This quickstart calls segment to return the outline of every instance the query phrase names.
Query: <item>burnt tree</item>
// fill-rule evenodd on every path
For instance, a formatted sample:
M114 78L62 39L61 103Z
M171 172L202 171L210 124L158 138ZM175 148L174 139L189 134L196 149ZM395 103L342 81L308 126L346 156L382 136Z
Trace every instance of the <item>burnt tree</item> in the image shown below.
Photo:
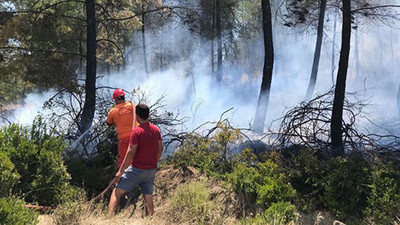
M270 0L261 0L263 21L264 50L265 51L263 73L261 87L255 116L254 121L253 129L255 132L262 133L263 131L269 99L270 90L272 81L273 66L274 60L274 53L273 42L271 9Z
M216 0L216 19L216 24L217 42L217 72L216 77L217 75L217 81L221 81L222 77L222 36L221 17L221 0Z
M336 83L335 88L331 122L331 144L333 156L337 156L344 155L344 147L342 137L343 132L342 128L343 112L343 108L345 96L346 83L347 73L349 61L350 45L351 35L351 0L343 0L343 12L342 33L342 37L340 57Z
M145 10L146 12L145 6L146 2L143 2L142 5L142 17L141 15L142 23L141 29L142 35L142 44L143 54L144 66L146 74L146 76L149 76L148 64L147 59L146 40L145 29L145 23L146 15Z
M86 46L87 50L86 59L86 69L85 92L85 101L82 113L79 124L79 129L82 134L90 128L94 117L95 110L96 98L96 23L95 8L95 4L94 0L85 0L86 12L87 33Z
M315 49L314 57L312 67L311 75L306 95L306 99L310 99L312 96L315 88L318 71L319 64L321 52L322 43L323 37L324 21L326 8L327 0L321 0L320 3L320 7L318 23L317 34L317 39Z

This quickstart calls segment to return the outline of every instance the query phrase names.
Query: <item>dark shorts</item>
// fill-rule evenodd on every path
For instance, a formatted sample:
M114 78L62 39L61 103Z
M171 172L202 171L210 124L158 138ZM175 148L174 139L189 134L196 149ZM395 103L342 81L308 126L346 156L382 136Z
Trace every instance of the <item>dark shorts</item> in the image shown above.
M152 195L153 193L153 185L156 172L156 169L140 169L129 166L124 172L119 183L115 186L117 187L124 190L129 192L131 190L139 185L141 190L141 193L145 195Z

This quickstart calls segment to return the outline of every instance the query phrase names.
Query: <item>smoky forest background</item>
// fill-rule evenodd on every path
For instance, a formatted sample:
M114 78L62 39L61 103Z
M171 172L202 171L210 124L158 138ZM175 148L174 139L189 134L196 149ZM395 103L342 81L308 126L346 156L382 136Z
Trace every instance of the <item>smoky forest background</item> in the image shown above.
M400 224L400 2L396 0L0 0L0 224L41 224L41 216L50 215L54 224L84 224L82 215L98 213L105 216L107 195L98 203L89 200L104 190L117 170L117 139L114 127L109 127L105 122L109 109L113 107L112 92L121 87L130 101L149 104L151 111L151 122L161 128L164 150L158 172L180 170L185 176L204 175L205 180L189 182L178 181L172 186L156 182L160 199L168 199L173 203L164 205L164 201L155 201L160 213L153 218L164 217L168 224L323 224L322 211L341 224ZM139 194L135 192L129 196L134 199L121 206L122 210L136 204ZM224 191L215 194L210 188L219 184ZM164 208L181 214L169 214ZM315 220L306 222L310 216Z

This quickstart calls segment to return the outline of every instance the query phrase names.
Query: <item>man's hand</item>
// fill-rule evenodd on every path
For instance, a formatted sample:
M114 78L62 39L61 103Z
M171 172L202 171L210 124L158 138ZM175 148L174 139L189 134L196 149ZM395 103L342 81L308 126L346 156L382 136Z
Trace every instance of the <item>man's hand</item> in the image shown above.
M122 175L123 173L119 171L115 174L114 181L115 179L115 183L119 183Z

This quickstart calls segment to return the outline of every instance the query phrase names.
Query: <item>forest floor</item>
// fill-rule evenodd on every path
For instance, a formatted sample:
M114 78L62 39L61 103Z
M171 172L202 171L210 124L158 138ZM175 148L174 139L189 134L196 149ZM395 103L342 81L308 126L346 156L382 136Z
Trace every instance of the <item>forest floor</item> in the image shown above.
M227 225L240 224L240 220L236 219L234 215L237 210L237 196L226 188L222 181L213 179L208 177L192 167L181 169L168 166L159 170L156 175L154 195L155 213L152 217L143 217L143 202L142 197L138 198L135 204L131 204L114 216L107 215L105 204L99 212L87 211L79 215L78 224L89 225L114 225L119 224L146 225L155 224L159 225L182 224L195 224L196 220L182 220L178 214L182 212L172 212L171 200L176 190L181 184L199 181L205 181L210 193L210 197L214 205L213 209L210 213L207 224L222 224ZM342 224L327 213L317 212L307 215L301 215L299 219L295 224L302 224L306 225L315 224L323 225ZM53 214L43 214L39 216L39 225L53 225L58 223L54 222ZM70 220L63 223L61 220L58 224L70 224Z

